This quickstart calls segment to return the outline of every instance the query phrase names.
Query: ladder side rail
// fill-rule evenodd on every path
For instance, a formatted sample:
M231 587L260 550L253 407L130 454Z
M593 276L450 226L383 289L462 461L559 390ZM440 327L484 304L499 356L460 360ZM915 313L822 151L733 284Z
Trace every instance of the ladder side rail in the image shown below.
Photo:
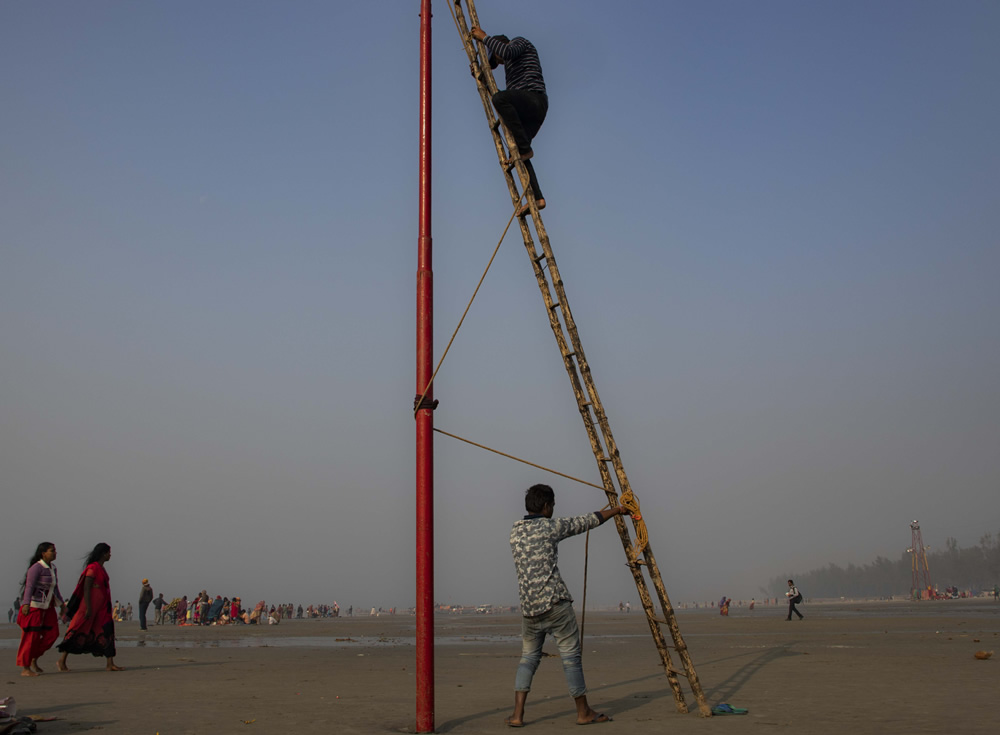
M606 449L623 492L631 487L594 382L564 290L561 286L562 282L555 279L557 295L564 306L563 317L567 323L575 351L580 374L587 389ZM675 615L651 550L648 546L647 565L670 631L702 715L707 716L711 713L686 646L677 624ZM651 619L656 615L651 605L648 615ZM665 662L668 678L672 676L670 666ZM602 469L606 468L606 463L599 461ZM680 701L678 707L684 706L686 711L686 706ZM632 554L631 547L627 553Z
M559 302L563 320L573 348L578 369L598 425L606 456L611 459L622 493L628 492L631 487L598 392L582 344L556 260L546 237L542 242L548 265L550 277ZM578 396L578 401L583 412L583 402ZM536 278L540 266L536 263ZM565 349L560 344L560 348L565 355ZM598 458L598 465L605 464ZM550 307L550 321L552 320L552 310ZM547 300L546 307L552 306Z
M616 517L620 532L633 573L643 606L667 676L675 696L675 703L680 711L688 712L687 705L679 691L679 685L661 629L655 619L655 607L649 596L648 589L640 567L634 563L634 552L624 519ZM701 713L707 716L710 711L686 645L680 632L673 609L663 583L650 546L647 544L644 554L652 581L663 610L664 616ZM594 403L592 407L608 429L606 417L598 413L599 397L578 341L576 359L584 363L579 367ZM605 481L609 502L615 502L617 498L610 480L607 463L599 460L598 464ZM581 413L587 412L584 419L588 432L592 432L589 406L580 405ZM607 456L612 459L616 472L621 464L617 450L609 450ZM597 454L599 445L592 437L592 446ZM622 487L628 487L627 475ZM624 476L623 466L618 480ZM603 432L606 438L611 432ZM578 393L578 404L582 400ZM613 446L613 438L608 446Z
M697 702L700 714L706 717L711 716L711 709L694 666L691 656L680 630L675 613L664 586L651 546L647 544L643 555L652 581L660 601L662 610L678 655L680 659L693 694Z
M614 522L628 562L626 565L630 571L656 648L675 701L675 708L682 714L688 713L689 709L678 679L664 634L656 617L655 605L650 594L646 580L636 556L632 539L625 520L622 516L614 516ZM597 461L609 504L616 505L618 498L607 462ZM676 631L677 635L674 639L676 647L679 630L668 602L668 606L665 610L665 619L672 623L669 627L672 634ZM598 450L597 437L591 425L585 420L596 457ZM657 572L654 582L661 600L665 599L665 590L659 594L663 586ZM697 681L697 677L692 666L686 668L686 676ZM699 706L704 714L705 703L703 694L699 700ZM693 688L696 697L700 690L700 682L697 689ZM681 660L685 664L683 656Z
M562 304L563 319L573 347L580 373L587 388L594 412L605 440L608 456L613 461L623 492L629 487L617 446L612 434L608 420L594 382L590 368L568 300L563 282L553 257L549 264L557 296Z
M534 257L531 261L549 318L550 327L555 337L565 368L570 379L577 403L595 458L599 458L605 452L595 423L588 420L589 410L586 404L587 394L573 363L573 359L568 353L568 342L555 308L550 288L543 268ZM604 462L598 461L598 467L609 502L617 503L618 494L613 482L611 474ZM528 252L534 249L532 244Z
M491 72L485 72L488 67L488 55L483 47L472 38L470 33L471 27L480 27L474 4L471 0L466 0L466 4L469 10L469 21L467 22L463 13L461 3L456 1L454 5L455 15L460 28L460 36L470 58L470 62L475 62L482 73L482 77L476 76L477 80L481 80L486 87L490 95L496 93L497 89ZM487 73L491 79L486 79Z
M632 562L627 565L631 571L644 613L669 685L674 697L675 706L679 713L684 714L688 713L689 709L673 666L667 642L655 614L655 608L649 592L648 586L639 564ZM619 532L628 556L632 557L631 545L627 528L624 520L615 524L619 527ZM620 519L619 515L616 520Z

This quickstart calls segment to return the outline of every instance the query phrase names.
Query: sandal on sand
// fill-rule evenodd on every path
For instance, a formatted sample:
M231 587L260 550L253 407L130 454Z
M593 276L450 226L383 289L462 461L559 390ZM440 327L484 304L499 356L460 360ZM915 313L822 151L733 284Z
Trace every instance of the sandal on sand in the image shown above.
M520 728L525 726L523 722L518 723L513 721L510 717L504 719L504 723L509 727Z
M577 725L585 725L594 724L612 721L612 718L602 713L596 713L591 719L586 722L578 722Z
M713 715L744 715L748 713L748 708L743 708L733 707L726 703L721 703L711 709Z

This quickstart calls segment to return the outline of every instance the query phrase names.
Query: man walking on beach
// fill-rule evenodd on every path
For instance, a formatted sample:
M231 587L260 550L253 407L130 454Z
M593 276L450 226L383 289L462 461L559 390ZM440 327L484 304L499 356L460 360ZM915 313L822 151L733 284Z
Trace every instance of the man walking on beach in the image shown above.
M158 597L152 602L155 609L155 625L163 625L164 606L167 604L164 599L163 593L160 593Z
M142 585L139 598L139 614L140 630L147 631L147 622L146 617L149 604L153 601L153 591L150 585L149 580L144 578L142 581Z
M516 37L512 40L501 34L491 37L480 28L475 27L470 30L472 36L483 43L490 52L489 61L492 70L502 63L505 67L505 90L499 91L492 98L495 109L516 143L518 155L523 162L529 176L530 187L539 210L544 209L545 204L532 163L533 152L531 142L538 132L547 114L548 100L540 63L536 49L526 38ZM529 207L526 203L518 212L518 217L527 214ZM513 158L513 151L508 154Z
M789 622L792 618L792 613L796 614L800 621L804 616L797 610L796 605L801 603L803 598L794 584L793 580L789 579L788 584L789 590L785 593L788 600L788 615L786 619Z
M541 659L542 647L546 634L552 635L559 650L570 694L575 700L578 724L609 722L611 718L592 709L588 704L581 658L581 642L571 596L558 568L558 542L596 527L614 516L628 513L622 506L574 517L553 519L554 495L552 488L546 485L534 485L526 491L525 505L528 515L514 524L510 536L510 544L518 577L519 595L522 617L522 652L515 679L514 711L504 722L511 727L523 727L525 705L532 679Z

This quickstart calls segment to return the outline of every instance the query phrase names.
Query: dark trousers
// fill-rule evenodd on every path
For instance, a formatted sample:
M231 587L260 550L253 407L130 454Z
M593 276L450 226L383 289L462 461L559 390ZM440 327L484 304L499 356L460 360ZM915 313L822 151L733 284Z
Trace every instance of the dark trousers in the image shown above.
M139 614L140 630L146 630L147 626L146 617L149 604L148 602L139 602Z
M496 93L492 99L496 111L513 138L520 153L525 154L531 150L531 142L538 132L547 114L548 103L547 96L543 93L524 90L504 90ZM531 160L524 162L529 178L531 189L536 200L543 198Z
M801 619L803 617L801 613L797 610L796 605L796 601L801 602L801 598L798 596L789 598L789 605L788 620L792 620L791 619L793 613Z

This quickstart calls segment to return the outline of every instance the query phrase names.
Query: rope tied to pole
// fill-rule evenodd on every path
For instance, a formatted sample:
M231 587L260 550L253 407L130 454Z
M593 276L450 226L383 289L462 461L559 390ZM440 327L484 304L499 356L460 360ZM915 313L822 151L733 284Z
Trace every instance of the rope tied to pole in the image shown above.
M437 408L438 401L433 401L433 405L429 405L426 399L449 351L484 281L516 215L516 208L508 222L468 303L435 369L422 394L417 396L414 402L414 419L419 410L427 408L433 409Z

